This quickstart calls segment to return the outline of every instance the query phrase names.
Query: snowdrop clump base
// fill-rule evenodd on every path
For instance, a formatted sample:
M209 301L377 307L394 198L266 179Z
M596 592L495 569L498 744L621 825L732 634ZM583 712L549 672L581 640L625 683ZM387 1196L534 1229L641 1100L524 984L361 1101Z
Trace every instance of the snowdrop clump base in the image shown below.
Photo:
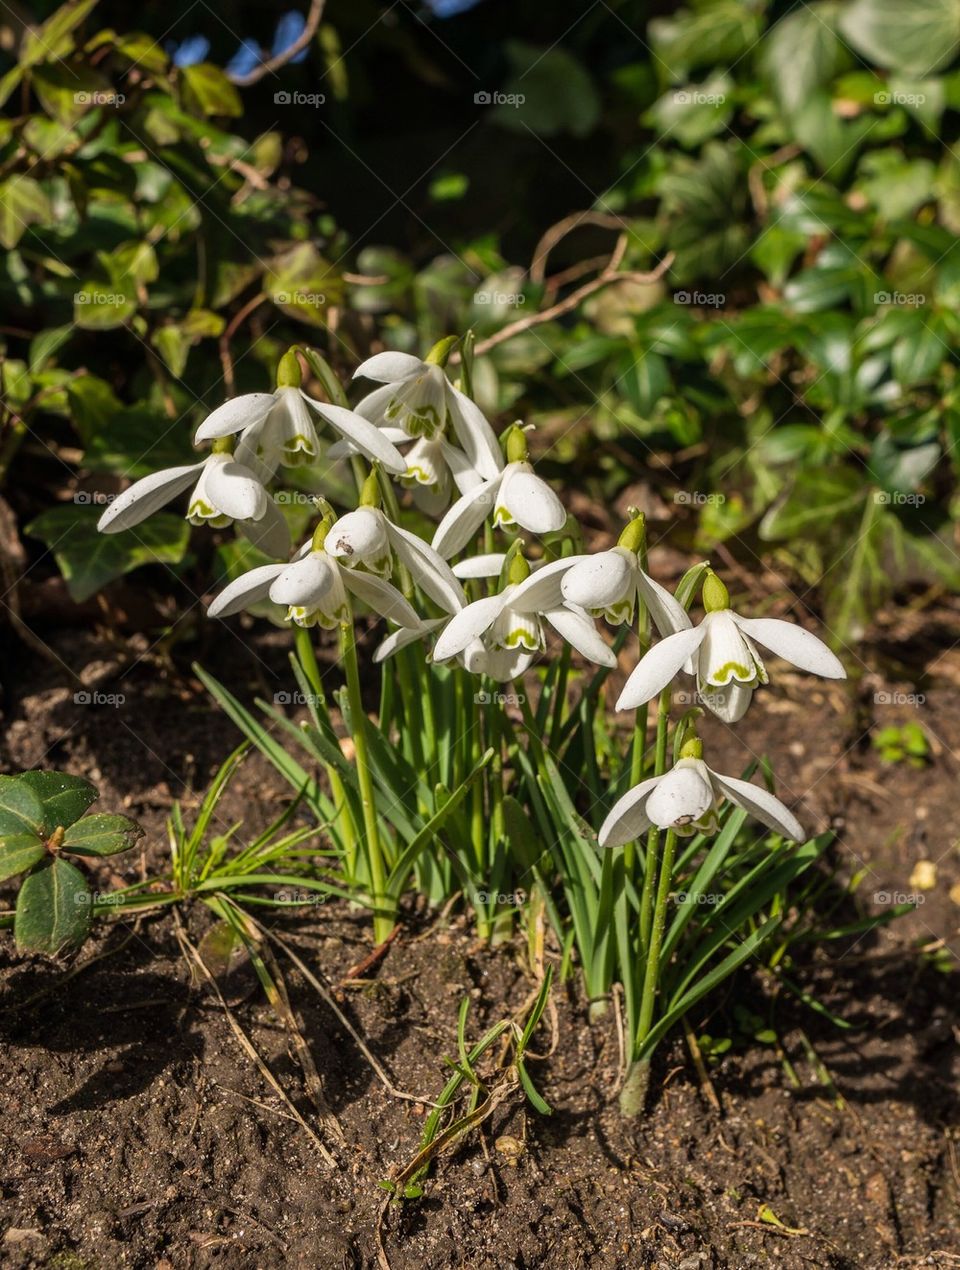
M190 522L222 530L233 524L246 541L246 567L228 579L208 608L210 618L228 619L247 609L294 629L293 674L310 718L298 726L268 702L255 715L206 672L197 670L226 712L287 778L322 826L324 871L314 885L368 906L378 942L391 935L403 896L412 889L436 906L461 895L473 906L479 936L498 943L521 927L542 955L545 928L556 931L563 976L579 967L595 1019L621 999L628 1050L620 1106L631 1115L643 1108L651 1055L659 1041L703 996L759 952L784 920L786 890L820 853L826 839L807 840L801 821L763 782L718 772L706 754L696 726L704 711L737 725L768 676L760 647L816 676L842 679L844 667L820 639L793 623L735 612L723 582L705 563L692 566L673 593L649 574L644 517L633 512L614 548L589 553L562 499L531 463L527 429L517 421L498 436L472 398L472 338L442 340L423 360L404 353L380 352L358 367L354 378L379 384L353 406L328 363L313 349L292 348L280 360L275 389L227 400L199 424L195 442L210 449L197 463L146 476L119 494L100 519L103 533L130 530L164 504L185 495ZM318 490L335 466L347 464L356 483L356 500L338 511ZM634 719L628 732L605 703L606 680L620 666L629 671L615 707ZM692 679L698 703L674 718L672 686ZM337 635L338 657L323 671L316 650L326 631ZM375 651L361 663L356 631L382 627ZM283 485L301 487L298 499L276 494ZM308 524L290 508L312 507ZM307 373L317 386L313 397L302 387ZM704 616L689 616L699 595ZM378 679L379 706L368 709Z

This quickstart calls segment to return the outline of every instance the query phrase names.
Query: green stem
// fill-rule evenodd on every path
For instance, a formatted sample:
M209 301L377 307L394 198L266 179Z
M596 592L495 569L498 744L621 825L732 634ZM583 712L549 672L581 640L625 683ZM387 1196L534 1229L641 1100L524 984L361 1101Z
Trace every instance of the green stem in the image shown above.
M374 936L377 943L382 943L392 932L395 922L395 905L386 893L386 875L381 843L367 739L367 719L363 707L354 627L352 622L344 622L340 624L341 653L346 672L348 695L364 826L364 845L366 852L374 914Z
M660 832L658 828L652 827L648 833L643 883L640 905L639 931L642 948L646 951L649 947L652 916L654 878L656 874ZM658 705L654 766L654 775L659 776L664 774L666 770L668 727L670 707L670 689L666 688L661 694Z
M660 873L646 962L638 1026L633 1051L635 1055L640 1052L651 1029L659 980L661 946L665 928L672 880L672 872L677 839L675 831L671 829L666 832L660 868Z

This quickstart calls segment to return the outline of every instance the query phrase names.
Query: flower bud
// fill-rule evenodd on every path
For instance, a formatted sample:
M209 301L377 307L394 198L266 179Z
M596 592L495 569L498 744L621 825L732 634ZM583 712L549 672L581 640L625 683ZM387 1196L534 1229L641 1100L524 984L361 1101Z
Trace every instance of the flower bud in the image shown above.
M292 347L282 356L278 365L276 380L277 388L300 388L302 380L301 368L295 348Z
M639 555L645 545L645 518L643 513L637 512L624 528L618 540L618 546L622 547L635 554Z
M509 584L519 584L526 580L530 573L530 567L522 553L518 551L510 561L508 569L507 579Z
M459 340L459 336L448 336L436 343L431 349L424 360L429 364L445 367L451 352Z
M728 589L716 574L712 570L708 570L704 579L702 593L703 606L706 613L729 609L730 601Z
M381 502L381 491L379 478L375 468L367 476L361 489L358 506L378 508Z
M507 429L503 437L502 441L506 456L508 462L523 462L528 460L528 449L525 432L518 421Z
M703 747L702 742L696 735L692 735L685 740L680 750L679 759L695 759L700 760L703 756Z

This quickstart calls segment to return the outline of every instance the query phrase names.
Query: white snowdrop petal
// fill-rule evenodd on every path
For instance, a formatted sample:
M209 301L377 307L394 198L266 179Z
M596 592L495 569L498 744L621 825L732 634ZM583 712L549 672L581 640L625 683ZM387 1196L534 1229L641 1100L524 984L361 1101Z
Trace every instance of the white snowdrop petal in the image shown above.
M103 533L116 533L138 524L192 485L205 465L203 461L197 464L184 465L152 473L135 482L115 498L98 520L98 530Z
M626 682L617 702L616 709L622 710L635 708L653 698L668 685L686 661L699 647L704 637L704 629L702 625L678 632L660 641L643 657Z
M400 626L413 627L419 624L420 618L402 594L390 583L378 576L355 569L340 569L339 573L346 588L377 614Z
M316 605L331 588L335 575L336 565L321 552L312 552L287 566L269 589L269 598L276 603L293 607L311 608Z
M664 637L672 633L690 628L692 624L690 617L684 608L668 590L648 575L638 568L637 573L637 584L642 598L659 633Z
M803 670L826 678L837 679L846 678L846 672L842 664L834 654L819 638L800 626L780 619L760 618L746 618L736 615L735 620L742 631L775 654Z
M388 521L386 527L390 542L397 556L407 567L416 583L430 599L447 612L454 613L466 605L466 597L462 587L447 562L429 545L412 533Z
M500 481L499 474L495 480L484 482L464 495L451 506L437 527L431 545L443 558L448 559L461 550L468 544L485 520L492 506Z
M651 822L646 812L646 802L650 793L663 777L652 777L641 782L621 797L610 811L600 828L598 838L600 847L612 848L623 845L635 839L650 827Z
M518 610L532 612L560 608L563 603L562 581L567 572L581 557L571 556L536 567L523 582L518 584L511 596L511 605Z
M500 552L492 552L466 558L452 566L452 571L457 578L462 580L496 577L500 576L506 557L506 553Z
M447 405L453 429L470 464L484 479L494 479L504 468L503 454L494 432L480 408L468 396L446 383Z
M739 683L735 680L722 687L716 687L700 683L699 690L702 702L715 715L725 723L732 724L740 721L749 707L755 690L753 685Z
M617 665L617 658L613 651L605 642L590 619L567 608L562 607L557 609L545 610L544 616L566 641L580 654L596 664L613 668Z
M406 471L406 463L400 452L384 435L383 431L354 411L310 398L304 394L305 400L316 409L323 419L329 423L362 454L372 461L379 461L391 473L399 475Z
M207 616L213 618L224 618L234 614L267 597L273 582L283 573L287 566L283 564L272 564L258 567L244 574L232 582L212 601L207 610Z
M361 507L336 520L329 530L324 546L326 553L336 558L361 561L371 556L379 558L386 554L389 548L386 519L377 508Z
M722 687L734 681L742 683L754 683L757 678L756 667L739 627L730 610L721 610L707 613L702 622L705 633L698 660L699 676L703 683Z
M427 368L427 363L412 355L401 352L386 351L375 355L361 363L354 372L354 378L365 378L384 383L390 384L422 374Z
M566 521L566 511L556 494L548 484L530 470L526 470L518 465L504 480L499 500L516 523L529 531L540 535L561 529Z
M576 558L562 580L561 589L564 600L578 605L588 610L609 608L627 598L637 572L624 552L615 549Z
M260 519L267 511L268 495L253 471L228 456L224 462L214 462L219 456L214 455L208 462L205 473L206 491L218 511L234 520Z
M498 617L506 602L503 593L483 598L467 605L458 613L454 615L438 637L433 653L434 661L443 661L460 653L487 631Z
M659 783L647 801L646 811L652 823L662 828L682 828L699 820L714 805L715 796L705 764L696 760L681 760Z
M419 623L416 627L400 627L385 638L376 649L373 656L374 663L378 664L388 659L403 648L424 638L442 625L446 619L440 618Z
M530 667L536 654L522 647L504 649L489 649L484 653L483 671L496 681L506 683L519 677Z
M230 399L210 413L199 427L195 439L197 443L224 437L246 429L264 420L277 402L277 395L272 393L249 393Z
M798 819L770 792L749 782L710 771L714 782L728 799L741 807L767 827L793 841L802 842L806 840L806 835Z
M238 528L253 546L276 559L285 558L289 555L291 544L289 527L285 518L274 500L268 496L266 510L263 516L256 520L242 520L237 522Z

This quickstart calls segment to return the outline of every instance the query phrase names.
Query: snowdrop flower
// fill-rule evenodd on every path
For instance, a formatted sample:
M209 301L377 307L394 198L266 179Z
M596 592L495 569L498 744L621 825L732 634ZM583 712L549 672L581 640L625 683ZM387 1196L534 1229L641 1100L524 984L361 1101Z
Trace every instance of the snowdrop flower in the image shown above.
M694 737L683 745L680 758L668 773L642 781L617 801L599 831L599 844L604 847L620 846L635 839L652 826L673 830L680 836L690 836L697 832L712 833L717 829L717 807L724 797L742 808L771 830L797 842L806 840L802 826L787 808L768 791L749 782L718 774L708 767L702 758L702 743Z
M606 551L571 558L571 565L561 580L561 591L566 602L583 608L594 617L604 617L610 625L633 623L638 599L642 600L661 635L665 636L690 627L691 622L685 609L673 596L642 569L640 559L645 537L645 523L642 515L637 515L625 526L616 547Z
M406 464L396 447L369 421L346 408L314 400L302 392L300 367L296 352L291 349L281 359L277 374L277 387L274 393L250 393L231 399L213 411L198 428L195 440L199 443L241 433L237 454L238 460L254 467L259 463L270 478L280 463L289 466L313 463L320 455L320 443L307 403L361 454L398 474L405 472Z
M527 457L527 444L523 429L515 423L506 433L505 443L508 462L501 473L468 491L449 510L439 524L433 539L433 547L443 558L449 558L461 550L472 540L492 508L494 525L498 527L521 527L539 535L562 529L566 521L566 512L558 497L546 482L535 475Z
M412 438L400 428L382 427L379 432L394 446L410 445L405 455L405 471L395 477L401 485L411 490L415 504L428 515L440 515L449 504L454 487L462 494L482 483L482 478L471 466L465 454L443 437L428 438L424 437ZM327 451L328 459L338 459L362 453L351 441L342 440L333 444Z
M350 569L360 566L386 578L392 574L396 557L407 569L426 595L449 613L465 602L463 590L447 563L427 544L414 534L393 523L379 507L380 495L378 475L374 470L364 484L358 508L335 521L326 539L325 551Z
M208 608L208 617L224 617L232 615L264 599L287 607L286 619L306 628L317 625L333 630L339 624L352 621L350 594L363 602L375 613L403 626L416 625L419 621L417 614L398 590L385 580L373 574L346 568L325 550L325 542L330 530L332 518L327 515L318 527L311 541L302 548L291 563L260 566L248 572L227 586Z
M380 382L384 386L373 391L358 405L358 413L378 426L396 426L411 437L440 438L450 427L471 466L485 480L494 478L503 467L502 455L492 428L477 405L449 382L443 367L456 339L451 337L436 344L425 360L401 352L384 352L371 357L357 368L355 375Z
M506 681L522 673L545 647L543 620L551 624L569 644L589 660L604 666L615 666L616 658L583 610L576 611L565 605L560 590L560 577L566 566L566 560L552 562L531 573L527 563L519 551L508 564L506 585L497 594L469 603L451 618L437 639L433 655L434 661L443 661L462 653L476 640L481 640L486 653L486 672L496 679Z
M289 533L281 512L264 487L259 475L231 455L229 442L219 442L209 455L198 463L180 466L155 472L137 481L116 497L100 518L98 528L101 533L114 533L134 527L193 485L186 515L191 524L222 528L236 521L253 544L272 555L286 555L289 550Z
M769 681L754 641L803 670L826 678L841 679L847 675L839 659L816 636L789 622L770 618L749 619L731 611L727 589L712 571L706 577L703 588L704 618L697 627L681 630L660 641L642 659L628 679L617 703L617 709L630 709L650 700L666 687L681 668L696 675L700 695L709 709L726 723L736 722L744 716L756 687Z

